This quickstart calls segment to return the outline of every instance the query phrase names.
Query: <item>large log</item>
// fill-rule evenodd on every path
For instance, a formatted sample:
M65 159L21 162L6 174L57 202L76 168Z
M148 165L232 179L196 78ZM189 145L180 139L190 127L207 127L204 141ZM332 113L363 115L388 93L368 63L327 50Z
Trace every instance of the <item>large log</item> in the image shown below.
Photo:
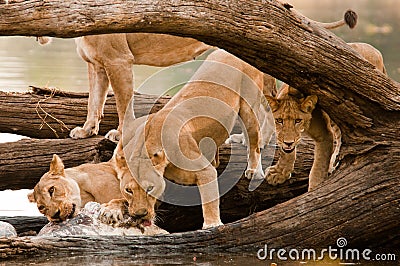
M23 255L33 255L47 257L51 254L59 258L66 256L71 258L89 254L113 256L115 258L126 257L131 262L145 259L156 261L176 257L180 258L197 256L202 257L204 253L210 256L223 252L228 253L246 253L254 257L259 249L263 249L265 244L270 249L282 249L303 248L319 250L330 246L337 249L336 240L340 237L346 238L348 245L344 248L357 248L362 251L365 247L374 251L387 247L396 248L400 243L398 221L400 214L399 204L400 200L400 187L398 183L398 176L390 176L385 174L385 168L391 167L392 163L382 150L374 150L370 154L374 155L374 162L369 156L359 156L358 166L370 170L356 178L350 178L347 170L340 171L334 178L329 180L326 185L262 212L257 213L239 221L220 227L209 230L195 231L155 237L89 237L81 236L57 238L28 238L0 239L0 251L3 257L14 258ZM370 171L378 172L376 178L370 179ZM399 160L399 154L395 154L394 159ZM375 167L377 163L381 165L381 169ZM359 204L362 199L364 204Z
M35 138L65 138L69 136L69 131L77 126L82 126L86 119L87 109L88 93L72 93L63 91L34 87L32 87L32 92L28 93L14 93L0 92L0 132L7 133L13 133ZM135 112L138 117L160 109L170 97L161 97L146 95L136 94L135 103ZM99 135L105 135L110 129L116 129L118 125L118 116L113 95L109 93L104 109L104 117L101 122Z
M313 191L234 223L216 229L157 237L104 238L20 239L3 240L4 254L12 256L17 253L42 254L55 253L68 254L70 247L81 254L88 252L99 254L102 247L107 250L104 254L112 252L130 253L166 257L173 254L223 252L247 252L253 254L265 244L274 248L297 247L309 248L335 246L336 239L346 236L349 246L374 248L387 246L398 247L400 231L399 207L400 197L400 147L398 137L400 133L400 89L398 83L378 71L346 45L344 41L290 10L291 6L274 0L260 2L254 0L210 1L116 1L111 4L106 1L81 1L70 8L70 3L54 0L44 2L35 0L28 5L23 0L15 0L12 4L0 6L0 33L6 35L45 35L68 37L94 33L146 31L151 32L161 32L194 37L232 52L262 70L282 80L308 94L317 94L320 105L342 129L343 137L342 164L328 181Z
M25 188L32 189L44 173L48 171L53 154L58 154L63 160L66 167L71 167L90 162L98 162L107 160L111 158L115 144L103 137L95 137L82 140L65 139L61 140L53 139L37 140L39 139L26 139L11 143L0 143L0 190L11 189L23 189Z

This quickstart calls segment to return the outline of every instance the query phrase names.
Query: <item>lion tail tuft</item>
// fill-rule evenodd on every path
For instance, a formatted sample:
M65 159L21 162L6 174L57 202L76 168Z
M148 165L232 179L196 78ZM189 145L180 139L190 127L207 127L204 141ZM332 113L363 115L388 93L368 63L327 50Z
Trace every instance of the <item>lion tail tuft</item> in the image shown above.
M357 23L358 17L357 13L351 10L347 10L344 15L344 18L345 22L351 29L355 27Z

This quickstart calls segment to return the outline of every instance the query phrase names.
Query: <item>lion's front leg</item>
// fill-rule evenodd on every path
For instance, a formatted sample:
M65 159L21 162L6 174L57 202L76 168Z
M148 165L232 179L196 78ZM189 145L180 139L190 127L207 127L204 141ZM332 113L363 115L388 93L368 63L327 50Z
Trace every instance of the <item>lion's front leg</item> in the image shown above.
M208 167L196 173L197 184L199 189L200 194L202 203L203 217L204 218L203 229L205 229L217 226L222 225L220 218L219 199L219 194L217 177L217 173L215 168L209 165Z
M284 183L287 180L291 177L291 173L292 173L294 169L294 165L296 157L296 147L293 152L290 153L286 153L281 150L280 151L280 157L276 165L270 167L266 169L265 175L268 183L275 186L276 185Z
M101 207L99 216L99 220L104 223L113 225L117 225L123 222L124 222L124 214L126 214L127 210L128 202L124 199L114 199L110 201L110 202L102 204Z

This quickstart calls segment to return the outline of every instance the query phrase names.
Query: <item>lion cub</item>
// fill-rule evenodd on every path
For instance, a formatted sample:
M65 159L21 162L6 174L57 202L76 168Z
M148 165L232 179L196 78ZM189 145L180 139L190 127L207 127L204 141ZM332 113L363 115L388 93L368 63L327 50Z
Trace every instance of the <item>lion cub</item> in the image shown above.
M276 185L284 182L289 179L293 170L296 157L296 147L300 143L303 132L310 136L315 141L314 156L314 162L309 177L309 190L313 189L320 183L328 177L328 171L332 171L333 165L340 148L340 131L336 125L332 126L331 121L328 115L316 106L318 98L314 95L305 97L297 90L284 83L276 98L267 96L266 97L275 118L276 134L277 143L280 148L280 157L276 165L269 167L266 171L266 177L269 184ZM335 152L333 148L335 139L337 144ZM331 158L334 158L332 162Z
M277 142L280 149L280 157L276 165L270 167L266 172L267 182L273 185L284 183L289 178L294 168L294 164L296 156L296 146L300 142L303 131L310 136L315 142L314 161L309 177L309 190L313 189L323 181L335 169L334 165L341 146L341 133L339 127L333 123L327 114L318 107L316 105L318 98L314 95L305 97L296 89L284 83L276 98L266 95L267 100L272 110L275 119ZM366 60L376 67L376 69L386 74L386 70L383 61L383 57L379 50L367 43L347 43ZM333 150L334 143L336 143L335 149Z
M109 202L112 199L122 197L119 186L119 183L115 169L115 162L114 158L107 162L96 164L85 164L75 167L64 169L64 165L59 156L53 155L49 171L42 176L40 180L36 185L33 192L27 195L30 202L36 202L39 211L47 217L50 222L60 222L76 216L80 209L89 201L95 201L101 203Z

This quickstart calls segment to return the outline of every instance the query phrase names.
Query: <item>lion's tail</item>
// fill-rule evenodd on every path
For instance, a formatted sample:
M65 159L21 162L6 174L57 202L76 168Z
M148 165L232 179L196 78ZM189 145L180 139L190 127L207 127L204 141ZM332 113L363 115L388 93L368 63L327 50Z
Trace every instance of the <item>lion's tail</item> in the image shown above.
M51 43L52 39L52 37L40 36L39 38L38 36L36 40L39 42L40 45L46 45L50 43Z
M355 27L357 23L358 17L357 13L351 10L347 10L344 15L344 18L338 21L335 22L325 23L311 20L313 22L324 28L328 29L332 29L340 27L344 25L348 25L351 29Z

